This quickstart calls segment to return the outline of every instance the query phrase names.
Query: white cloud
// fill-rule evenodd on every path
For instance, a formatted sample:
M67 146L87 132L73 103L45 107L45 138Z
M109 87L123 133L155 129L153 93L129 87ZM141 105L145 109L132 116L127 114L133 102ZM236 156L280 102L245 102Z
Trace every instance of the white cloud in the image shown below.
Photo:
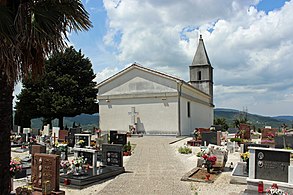
M108 67L104 69L100 72L96 73L96 78L94 80L98 83L99 83L106 79L115 74L119 71L117 67L113 68L110 68Z
M214 68L215 96L216 107L229 107L240 108L245 105L259 104L255 108L259 109L257 113L273 112L273 109L263 108L270 105L274 109L281 102L285 105L292 92L290 86L293 82L292 75L293 71L291 50L293 50L293 29L291 25L293 21L293 2L287 2L281 9L270 11L267 15L264 11L259 11L254 7L260 1L256 0L243 1L239 0L195 0L191 1L165 0L128 0L116 1L104 0L104 4L108 17L108 33L104 38L105 43L110 46L118 46L117 58L121 65L136 61L142 64L180 77L188 81L188 66L192 61L196 48L199 33L203 34L204 41L211 61ZM284 106L283 113L290 113L289 109ZM116 38L119 33L119 39Z

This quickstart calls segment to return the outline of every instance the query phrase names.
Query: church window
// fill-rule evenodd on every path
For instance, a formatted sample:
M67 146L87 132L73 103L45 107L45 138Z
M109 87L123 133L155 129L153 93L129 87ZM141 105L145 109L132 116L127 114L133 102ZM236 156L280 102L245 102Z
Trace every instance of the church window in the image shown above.
M189 119L190 115L190 102L187 102L187 116Z
M200 80L202 79L201 76L202 78L201 71L198 71L198 80Z

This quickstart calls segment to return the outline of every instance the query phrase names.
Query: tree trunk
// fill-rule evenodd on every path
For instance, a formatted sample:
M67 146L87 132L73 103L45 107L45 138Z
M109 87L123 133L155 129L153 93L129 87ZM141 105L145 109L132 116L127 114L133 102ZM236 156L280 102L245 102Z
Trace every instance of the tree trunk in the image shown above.
M0 133L0 149L1 147L0 154L0 194L10 194L10 175L9 168L11 156L10 132L11 131L12 111L12 102L13 84L9 83L7 78L1 71L0 74L0 122L1 126Z
M63 116L59 117L58 118L59 122L59 126L61 130L65 129L62 127L64 127L63 122Z

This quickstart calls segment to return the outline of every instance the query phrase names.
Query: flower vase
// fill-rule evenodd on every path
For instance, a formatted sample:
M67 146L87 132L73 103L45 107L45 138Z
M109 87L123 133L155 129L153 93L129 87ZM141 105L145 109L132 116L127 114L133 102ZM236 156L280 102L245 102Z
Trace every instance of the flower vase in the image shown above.
M207 161L206 164L207 168L207 172L210 173L212 172L210 171L212 167L212 165L210 161Z
M248 174L249 168L249 159L248 159L244 162L246 162L246 171Z
M78 176L82 175L83 173L82 167L80 166L76 167L75 166L73 173L73 175Z
M63 168L63 173L66 174L67 174L67 168Z

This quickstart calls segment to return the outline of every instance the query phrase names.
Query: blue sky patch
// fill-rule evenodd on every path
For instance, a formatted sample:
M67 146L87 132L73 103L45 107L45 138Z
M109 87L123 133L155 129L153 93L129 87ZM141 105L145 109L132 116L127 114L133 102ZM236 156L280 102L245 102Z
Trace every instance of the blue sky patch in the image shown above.
M256 9L259 11L265 11L263 12L267 13L274 10L279 9L284 6L285 2L289 0L261 0L257 6L256 4Z

